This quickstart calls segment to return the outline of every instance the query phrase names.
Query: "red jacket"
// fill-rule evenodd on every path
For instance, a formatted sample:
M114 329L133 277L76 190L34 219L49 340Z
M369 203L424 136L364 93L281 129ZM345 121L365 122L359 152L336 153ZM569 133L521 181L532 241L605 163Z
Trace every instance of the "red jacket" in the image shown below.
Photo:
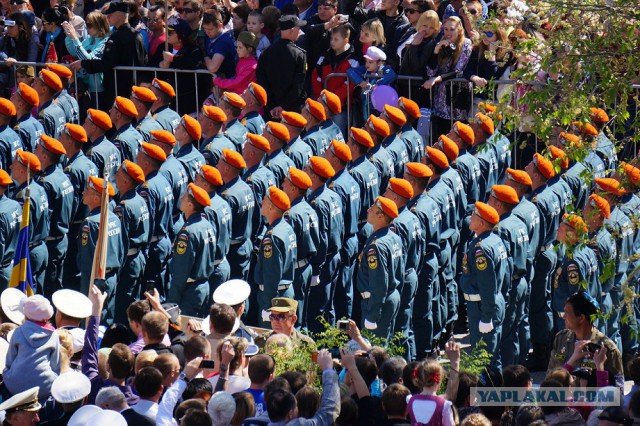
M322 56L320 57L316 66L312 74L312 90L314 99L319 97L320 93L325 87L325 80L326 76L332 73L345 73L349 68L360 65L357 61L353 46L350 46L348 50L337 56L331 48ZM347 102L347 95L351 98L354 88L353 84L348 85L351 91L347 92L347 77L333 77L328 80L327 89L339 96L344 108Z

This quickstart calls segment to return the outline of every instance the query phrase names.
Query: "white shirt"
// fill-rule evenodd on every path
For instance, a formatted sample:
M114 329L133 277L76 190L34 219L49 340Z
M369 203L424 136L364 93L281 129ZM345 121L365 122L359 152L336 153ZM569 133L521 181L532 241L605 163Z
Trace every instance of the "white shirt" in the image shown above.
M158 404L152 401L148 400L140 399L138 403L131 406L132 409L139 414L140 414L149 418L155 422L157 417L158 409Z
M243 391L250 387L251 383L250 379L248 377L233 375L228 375L227 386L226 392L230 394ZM214 389L215 389L219 376L217 375L209 379Z

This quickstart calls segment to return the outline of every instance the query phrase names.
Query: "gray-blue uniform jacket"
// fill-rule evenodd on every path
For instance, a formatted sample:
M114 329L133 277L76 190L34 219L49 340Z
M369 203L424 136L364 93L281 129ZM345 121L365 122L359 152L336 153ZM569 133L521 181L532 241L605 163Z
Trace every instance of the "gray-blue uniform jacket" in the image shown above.
M463 182L457 170L450 166L441 173L440 180L448 185L451 189L455 198L455 207L457 218L457 228L459 229L463 219L466 215L467 209L467 193L466 195Z
M99 177L104 177L104 171L106 167L110 167L109 181L115 182L115 174L122 161L120 153L118 149L105 136L101 136L96 140L92 142L85 153L89 158L97 167Z
M533 275L533 266L534 260L540 248L540 237L541 233L540 228L540 218L538 208L530 201L523 196L519 204L512 210L511 214L519 218L525 225L527 229L528 238L527 271L528 280L532 279Z
M262 116L256 111L252 111L245 115L241 121L241 122L246 128L248 133L254 133L252 134L262 135L266 124Z
M409 162L420 162L424 153L425 148L424 146L424 142L421 135L414 129L410 123L406 123L398 132L398 136L402 139L405 144L407 153L409 158Z
M316 253L311 261L313 270L312 275L316 276L320 274L320 271L325 261L337 253L341 247L344 236L344 219L341 199L335 192L324 185L311 192L308 197L308 202L315 211L318 218L318 228L319 240Z
M528 197L531 202L537 207L539 212L540 226L539 253L543 252L550 248L556 237L556 233L559 225L562 210L560 200L556 194L547 185L543 185L530 193Z
M579 242L574 248L573 253L567 253L564 257L562 263L555 273L552 307L557 312L564 312L564 306L567 298L572 294L584 288L594 299L601 300L601 295L602 291L599 279L598 261L594 252L591 248Z
M204 214L195 213L188 218L179 232L175 240L173 250L172 271L167 301L171 303L177 303L185 315L203 315L208 299L209 286L208 282L209 276L213 274L216 254L216 238L214 229ZM197 286L201 286L202 292L198 293L192 293L198 291Z
M548 180L547 185L552 191L554 191L560 200L561 204L561 210L563 214L569 205L573 205L573 193L571 188L568 184L563 178L564 173L555 176Z
M405 281L409 274L413 272L418 273L422 264L426 246L425 231L421 222L414 212L406 205L399 209L399 215L393 222L395 231L401 238L403 245L403 254L405 267L404 272Z
M597 143L595 151L602 160L604 162L605 170L616 170L618 164L618 160L614 143L609 139L602 130L597 137Z
M583 209L589 196L590 187L586 179L588 173L586 167L580 162L571 161L572 164L562 176L563 178L571 189L573 196L573 204L576 209L581 210Z
M141 121L136 124L135 128L141 135L144 139L145 142L149 142L151 139L151 130L161 130L164 128L150 115L152 114L147 114Z
M11 273L18 236L20 228L22 208L18 202L9 198L4 194L0 196L0 241L2 241L2 245L0 245L0 286L4 288L8 287Z
M612 273L613 271L617 254L617 250L615 242L608 230L604 226L594 232L590 232L588 245L594 252L598 261L599 275L600 277L605 271L605 269L610 269ZM601 283L603 294L596 296L597 301L601 302L607 293L613 288L615 275L610 274L609 278L602 282Z
M181 162L171 153L167 157L166 161L162 163L158 173L162 174L169 183L172 189L173 197L172 216L173 232L178 232L182 225L182 217L180 213L180 201L183 195L186 191L187 186L189 182L189 177Z
M511 167L511 144L507 137L497 131L487 139L487 143L490 144L495 152L498 166L496 177L496 183L500 184L504 181L507 168ZM491 187L487 187L488 191L490 191Z
M618 205L612 209L609 220L605 218L604 225L610 233L616 243L617 251L614 289L619 292L630 266L630 257L634 254L633 250L634 246L634 235L632 222L624 213Z
M156 120L161 127L163 129L172 133L174 133L175 128L177 127L180 122L181 118L179 114L173 110L167 105L162 106L156 110L151 112L152 118Z
M345 241L358 233L358 220L360 216L360 210L361 206L359 186L345 167L342 171L338 172L327 182L327 186L338 194L342 201L342 208L344 215L345 233L344 237Z
M497 179L499 174L498 167L499 167L496 152L488 142L473 147L471 154L477 158L481 173L481 178L478 182L479 194L479 199L475 201L485 201L492 186L498 183Z
M202 145L201 152L207 164L215 167L221 159L223 150L224 148L237 151L236 145L227 137L223 134L219 134L203 141Z
M150 227L149 228L149 243L152 243L167 236L172 225L173 193L172 189L169 183L163 175L157 171L153 171L147 175L144 183L137 187L137 191L146 202L149 214Z
M370 322L377 323L381 318L383 307L388 297L402 284L404 277L404 269L402 247L402 239L389 227L380 228L370 236L364 246L358 258L357 288L360 293L364 295L363 298L368 299L367 312L362 312L362 316ZM393 328L393 323L388 327Z
M247 130L243 124L237 119L233 119L226 125L223 132L226 137L232 142L234 146L234 150L241 153L246 139Z
M309 129L302 139L303 142L311 149L312 155L317 156L322 156L328 147L331 141L327 136L325 132L321 129L320 124Z
M319 125L321 129L324 133L329 143L333 140L336 140L341 142L345 142L344 137L341 130L339 126L330 119L326 120L321 122Z
M302 267L309 263L312 257L316 254L318 245L320 244L319 227L319 221L316 211L307 202L303 196L301 196L291 202L290 210L286 211L283 216L293 229L296 236L297 245L296 266ZM306 264L302 265L305 260Z
M253 192L257 205L260 205L269 187L277 185L276 178L272 171L260 163L250 168L246 169L241 179L250 187ZM256 249L259 244L259 240L261 240L263 235L266 230L267 224L265 219L261 214L260 208L255 208L253 213L252 222L252 241Z
M260 246L254 276L255 282L259 285L258 301L262 309L270 306L272 299L278 296L278 292L290 287L293 281L297 256L297 240L293 229L283 218L279 218L269 226Z
M64 110L60 107L55 99L51 99L41 107L38 114L38 118L44 129L44 133L58 140L63 131L64 126L67 122L67 118Z
M427 195L433 199L437 204L441 215L440 228L440 242L450 239L452 235L458 231L457 213L455 207L455 196L450 186L440 178L437 179L429 183L426 189Z
M436 201L424 192L411 199L406 207L413 212L421 222L424 233L424 252L422 262L418 269L419 273L427 263L433 270L437 270L437 254L440 249L439 245L441 225L442 218L440 208Z
M134 162L143 142L148 142L139 131L135 129L132 123L128 123L117 130L113 138L113 143L119 151L122 161L127 160Z
M90 176L97 177L97 166L81 151L80 151L70 158L66 166L63 171L67 176L72 185L74 191L72 213L72 223L81 221L88 215L89 211L88 207L82 203L82 194L86 187Z
M312 147L306 143L298 136L287 143L283 148L284 153L291 159L296 168L301 169L301 170L305 168L311 156L317 154L313 154Z
M120 201L113 210L120 220L122 229L123 241L123 247L125 256L131 256L137 254L137 252L144 249L148 243L150 226L149 215L147 204L134 188L125 194L121 194Z
M465 149L460 151L459 155L452 165L452 167L456 169L462 182L466 197L466 215L471 214L476 201L480 200L480 190L479 183L482 179L478 160Z
M57 239L62 237L67 234L72 217L74 198L74 189L72 184L59 165L52 165L41 172L38 180L47 194L49 209L50 221L50 231L49 236Z
M640 254L640 198L637 194L629 193L624 195L620 198L617 206L630 220L632 224L634 242L633 243L633 253ZM634 266L636 266L640 263L640 259L633 261Z
M38 141L41 135L44 134L44 129L41 123L29 113L28 113L19 119L13 129L18 133L21 139L24 149L30 152L33 152Z
M251 243L253 212L256 206L252 190L247 184L238 177L227 183L220 188L220 195L230 204L233 219L232 224L231 246L236 247L232 250L242 257L248 257L252 249L252 244L244 248L239 248L247 242Z
M7 125L0 127L0 168L7 171L9 170L9 165L12 163L18 149L24 149L22 141L19 135L11 128Z
M510 267L510 281L505 281L503 288L503 295L507 301L510 295L515 296L510 292L515 292L518 282L521 278L526 277L527 269L527 262L529 254L529 248L528 231L525 223L520 220L517 216L510 212L502 215L498 224L496 233L501 239L506 248Z
M391 156L394 164L393 173L393 177L402 177L404 173L404 166L409 162L409 158L405 142L396 134L392 134L383 139L381 144Z
M29 235L29 247L32 248L44 241L49 236L51 219L49 212L48 199L44 188L37 182L32 180L29 185L30 189L30 212ZM23 207L26 187L26 182L16 188L15 196L12 198L19 202Z
M68 123L79 124L79 106L77 100L72 96L68 93L67 89L63 89L56 97L57 102L64 112Z
M286 155L283 149L278 149L269 155L266 160L265 165L268 169L272 171L276 179L276 186L281 187L285 177L287 176L289 168L295 167L295 165L291 158Z
M379 193L383 194L387 187L389 180L394 174L395 170L392 155L381 145L377 145L369 150L367 154L366 154L369 161L375 166L378 171L379 181Z
M206 164L205 159L201 152L197 150L193 143L189 143L179 148L175 154L175 156L182 164L189 178L189 183L193 182L200 171L202 166Z
M598 156L595 151L589 151L583 162L585 166L593 175L593 179L598 178L603 178L607 175L604 161Z
M231 241L233 219L231 208L226 200L220 196L216 191L209 193L211 201L211 205L206 207L204 211L215 232L216 238L216 245L215 264L216 266L222 262L228 253Z
M365 154L350 163L348 169L350 174L359 185L361 206L360 207L360 214L358 220L359 225L366 223L367 217L367 211L379 195L379 176L378 171L374 165L370 162Z

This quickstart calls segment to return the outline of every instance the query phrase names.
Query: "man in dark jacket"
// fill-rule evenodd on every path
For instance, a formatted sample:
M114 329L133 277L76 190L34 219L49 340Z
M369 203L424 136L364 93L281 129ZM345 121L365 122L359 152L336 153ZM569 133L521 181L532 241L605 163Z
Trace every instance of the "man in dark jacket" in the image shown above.
M95 59L76 61L71 64L70 68L77 71L81 68L85 69L89 74L103 73L104 105L112 105L117 94L128 94L133 83L133 73L129 71L122 71L117 73L117 81L114 75L113 68L117 66L144 66L147 62L147 56L142 36L129 25L128 20L129 2L112 2L106 12L110 25L114 27L114 31L107 40L102 59Z

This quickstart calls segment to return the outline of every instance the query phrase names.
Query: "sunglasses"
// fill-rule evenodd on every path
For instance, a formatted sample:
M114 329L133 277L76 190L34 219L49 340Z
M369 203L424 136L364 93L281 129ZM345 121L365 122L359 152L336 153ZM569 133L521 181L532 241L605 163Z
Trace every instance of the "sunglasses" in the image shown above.
M282 321L291 317L286 314L270 314L269 317L270 320L275 321Z
M495 33L492 31L484 31L484 35L489 38L493 37Z
M474 15L479 15L480 13L481 12L473 9L469 9L468 12L471 15L476 16Z
M147 22L156 22L160 21L160 18L151 18L147 19Z
M419 12L419 11L415 9L407 8L406 10L405 8L405 13L408 14L420 13Z
M194 9L188 8L175 8L174 10L180 14L185 13L193 13L194 11Z

